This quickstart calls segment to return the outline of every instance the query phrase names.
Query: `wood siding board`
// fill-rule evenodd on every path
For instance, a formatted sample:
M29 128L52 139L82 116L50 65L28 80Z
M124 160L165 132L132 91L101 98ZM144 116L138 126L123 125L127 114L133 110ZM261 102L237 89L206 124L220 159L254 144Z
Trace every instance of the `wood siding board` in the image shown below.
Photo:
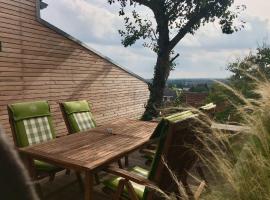
M51 106L51 110L53 114L55 129L58 135L65 135L67 132L58 103L61 101L85 99L91 102L93 113L99 125L100 124L111 122L118 118L138 118L142 113L149 94L147 85L145 80L122 68L106 57L88 47L50 24L39 18L39 11L35 10L39 5L39 1L31 0L0 0L0 39L2 43L3 50L0 54L0 123L6 131L11 139L11 136L6 106L11 103L36 100L48 100Z

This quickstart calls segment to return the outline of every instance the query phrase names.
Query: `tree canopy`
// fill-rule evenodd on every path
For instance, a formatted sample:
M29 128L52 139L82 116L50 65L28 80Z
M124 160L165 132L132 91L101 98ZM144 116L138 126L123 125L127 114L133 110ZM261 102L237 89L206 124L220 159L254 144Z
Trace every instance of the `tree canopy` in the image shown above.
M259 47L258 47L256 52L252 53L252 52L247 56L241 59L237 59L235 62L229 63L227 68L232 74L228 80L226 84L240 93L246 98L251 99L258 99L259 95L255 91L257 83L261 81L270 80L270 46L265 44ZM213 101L221 105L222 108L220 112L217 113L217 119L223 122L229 119L231 120L238 121L242 119L237 113L235 105L239 105L243 103L234 93L225 88L219 84L215 84L212 89L209 97L209 101Z
M180 55L178 54L174 55L176 45L184 38L186 34L193 34L202 26L210 22L218 21L219 24L223 33L230 34L242 28L245 23L239 19L239 15L242 10L245 9L245 6L237 6L233 7L234 0L107 0L111 4L115 3L120 5L119 15L124 17L125 30L119 30L120 35L122 36L122 44L126 47L132 45L141 38L145 41L144 46L153 50L157 55L157 59L154 71L154 76L153 80L149 85L150 95L144 116L149 115L149 119L158 115L158 110L156 109L162 105L163 93L165 86L171 70L175 67L174 61ZM151 11L152 16L148 17L142 16L139 11L138 6L144 7ZM131 13L126 11L127 7L131 8Z
M242 20L239 20L240 24L235 22L241 11L246 8L244 5L231 7L235 0L107 0L110 4L119 2L120 6L119 15L124 16L125 30L120 30L119 32L123 38L122 43L126 47L134 44L138 39L150 39L153 45L153 50L157 51L159 34L164 31L162 26L158 24L164 23L165 27L167 27L170 34L169 48L172 50L185 35L189 33L192 34L202 26L209 22L219 21L220 26L223 33L230 34L242 28L244 23ZM143 18L136 9L137 5L142 5L147 7L153 12L156 23L151 19ZM132 16L126 16L125 8L128 6L133 7ZM148 46L150 45L146 44L144 45Z

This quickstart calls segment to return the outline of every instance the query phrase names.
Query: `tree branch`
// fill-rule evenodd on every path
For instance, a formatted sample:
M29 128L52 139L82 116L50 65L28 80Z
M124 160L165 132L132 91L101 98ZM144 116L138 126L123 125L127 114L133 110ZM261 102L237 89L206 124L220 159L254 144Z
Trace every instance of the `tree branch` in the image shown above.
M197 12L195 8L195 10L192 15L193 15L183 28L181 28L176 36L170 41L170 44L169 47L171 51L185 35L191 30L193 26L199 22L204 16L205 18L205 13L209 12L209 10L211 10L214 5L214 2L210 7L210 5L203 8L198 12Z
M148 7L150 7L150 1L148 0L134 0L134 2L136 2L140 4L144 5Z
M175 16L171 16L175 13L174 12L178 7L181 3L182 2L177 2L177 4L176 2L168 13L167 16L168 16L170 20L171 19Z
M156 41L158 41L158 38L154 29L152 28L151 30Z
M170 63L172 63L180 56L179 52L177 55L170 60Z

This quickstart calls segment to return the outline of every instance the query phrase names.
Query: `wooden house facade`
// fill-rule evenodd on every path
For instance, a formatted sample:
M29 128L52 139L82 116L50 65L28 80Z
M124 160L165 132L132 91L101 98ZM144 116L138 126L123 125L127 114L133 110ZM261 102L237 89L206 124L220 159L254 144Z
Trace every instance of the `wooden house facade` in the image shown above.
M62 101L87 99L91 104L93 113L98 123L101 124L122 118L137 118L143 113L145 104L149 95L148 87L145 80L121 67L99 53L93 50L74 38L40 18L40 0L0 0L0 40L1 44L0 55L0 123L8 134L10 134L10 129L8 119L7 104L16 102L20 102L36 100L48 100L50 104L53 115L55 129L58 135L65 135L67 132L58 103Z

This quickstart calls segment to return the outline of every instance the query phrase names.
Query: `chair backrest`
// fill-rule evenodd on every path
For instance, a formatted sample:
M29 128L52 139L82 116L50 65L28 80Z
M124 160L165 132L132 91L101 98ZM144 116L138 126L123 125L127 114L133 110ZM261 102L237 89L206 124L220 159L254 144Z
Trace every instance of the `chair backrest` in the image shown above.
M211 110L216 108L216 103L215 105L212 101L211 103L209 103L205 105L200 107L201 110Z
M216 108L216 104L212 103L209 103L199 108L199 110L200 110L206 114L209 116L207 117L213 118L215 113Z
M70 134L88 130L92 128L96 127L96 123L92 114L90 110L90 106L86 100L81 100L83 101L76 101L64 102L60 103L60 107L67 127Z
M52 119L49 105L47 101L34 101L36 102L31 102L17 103L8 105L8 109L10 125L12 130L13 137L15 144L19 147L23 147L47 141L55 138L55 134L52 122Z
M198 125L198 120L195 118L199 115L193 113L189 111L184 112L175 114L163 119L162 120L157 128L158 128L159 135L154 132L154 137L159 137L159 141L158 148L156 152L148 178L152 181L156 183L159 188L168 193L174 192L178 192L177 185L166 166L165 166L162 157L164 159L170 169L171 170L176 173L180 181L186 181L187 176L187 172L193 167L198 158L197 158L196 154L192 151L191 146L200 144L199 143L196 137L197 132L193 129ZM144 199L154 199L155 194L146 188L144 195Z

